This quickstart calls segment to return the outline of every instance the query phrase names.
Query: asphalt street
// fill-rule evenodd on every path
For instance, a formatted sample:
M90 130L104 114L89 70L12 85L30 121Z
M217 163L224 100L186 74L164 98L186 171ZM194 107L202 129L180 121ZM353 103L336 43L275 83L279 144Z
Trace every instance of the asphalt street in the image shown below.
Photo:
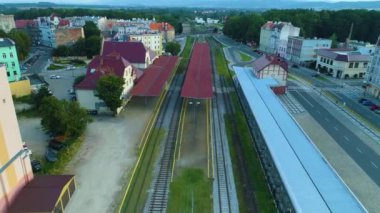
M51 61L51 51L53 50L46 48L41 48L37 50L36 51L36 56L38 57L36 61L32 64L29 70L29 73L34 73L38 74L42 72L49 61L50 59Z
M346 152L367 174L379 187L380 185L380 156L376 153L369 147L359 138L341 123L329 112L312 97L313 94L303 91L289 91L303 106L310 114L331 136Z
M335 95L339 100L341 102L346 104L346 106L353 110L360 115L377 127L380 128L380 115L376 114L370 110L370 108L359 103L358 102L359 98L363 96L360 91L353 94L349 92L350 88L345 87L345 80L339 80L334 78L335 82L328 82L316 79L312 77L313 72L308 69L304 68L294 69L293 67L292 72L298 75L313 81L313 85L319 88L323 88L325 90L329 91ZM357 84L358 80L349 80L348 83L353 84ZM349 86L348 87L356 88L359 86ZM380 102L372 99L376 104Z

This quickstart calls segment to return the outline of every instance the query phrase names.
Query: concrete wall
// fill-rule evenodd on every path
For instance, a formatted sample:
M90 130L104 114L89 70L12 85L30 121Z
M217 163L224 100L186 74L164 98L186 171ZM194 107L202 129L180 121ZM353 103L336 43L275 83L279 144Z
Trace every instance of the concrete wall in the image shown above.
M31 87L29 79L24 79L26 80L15 81L17 82L11 82L10 85L12 95L19 97L31 94Z
M60 28L56 29L55 33L56 45L56 46L63 45L71 45L75 43L79 38L84 38L84 33L83 28L79 27L81 28Z
M33 177L29 156L25 154L15 157L20 152L23 148L21 136L12 98L11 93L5 72L5 67L0 65L0 88L2 88L0 91L0 212L6 212L6 208L10 205L17 193L26 183L30 181ZM9 165L5 167L6 163L10 163ZM12 161L11 159L16 158Z

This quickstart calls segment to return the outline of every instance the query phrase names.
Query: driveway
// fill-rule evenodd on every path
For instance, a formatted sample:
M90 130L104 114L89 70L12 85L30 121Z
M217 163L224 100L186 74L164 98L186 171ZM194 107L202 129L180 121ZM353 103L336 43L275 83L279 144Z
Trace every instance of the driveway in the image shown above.
M25 142L28 147L32 152L32 156L33 158L37 158L43 156L45 151L48 140L49 137L43 131L40 122L41 118L22 118L22 117L18 119L19 126L22 138Z
M152 110L152 104L144 105L143 100L137 101L133 99L127 106L127 109L121 113L118 117L107 117L97 116L94 121L89 125L85 135L85 140L79 152L67 167L65 173L70 174L75 174L77 189L73 197L70 201L65 211L69 213L74 213L79 212L84 213L88 212L91 213L116 212L118 205L123 195L123 187L127 183L130 172L136 160L138 144Z

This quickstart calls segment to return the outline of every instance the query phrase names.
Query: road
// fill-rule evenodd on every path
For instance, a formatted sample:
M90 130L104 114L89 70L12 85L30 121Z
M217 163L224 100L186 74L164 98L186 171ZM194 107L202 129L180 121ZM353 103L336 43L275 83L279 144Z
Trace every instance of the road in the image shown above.
M303 91L289 91L303 106L310 114L330 135L346 152L366 173L379 187L380 185L380 156L376 153L351 131L341 123L329 112L317 101L311 96L315 93L310 93Z
M213 36L219 41L228 47L235 47L237 50L242 52L252 57L256 58L260 57L260 55L252 50L249 46L241 44L242 43L237 42L230 38L226 36L222 35L217 35Z
M33 53L35 53L35 57L37 57L36 61L33 63L32 64L28 71L28 73L33 73L38 74L42 72L45 68L47 64L51 59L52 49L50 48L42 47L37 48L32 50L36 52Z
M336 96L341 103L345 103L347 107L348 107L364 118L370 122L378 128L380 128L380 115L376 114L370 110L370 108L359 103L358 102L359 98L363 97L364 90L359 86L356 85L362 80L348 80L348 81L340 79L333 79L325 81L317 79L312 77L312 74L316 72L306 68L301 67L297 69L293 68L290 70L297 75L312 81L314 86L329 91ZM375 103L380 105L380 101L372 98L365 97L371 99ZM327 79L330 77L322 76Z

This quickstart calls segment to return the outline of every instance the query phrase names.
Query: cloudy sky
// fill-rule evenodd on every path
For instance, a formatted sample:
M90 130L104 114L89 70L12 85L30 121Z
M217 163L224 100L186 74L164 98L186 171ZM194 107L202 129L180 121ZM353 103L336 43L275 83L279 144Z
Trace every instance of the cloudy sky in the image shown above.
M183 2L183 0L79 0L81 1L75 0L1 0L2 3L15 3L32 2L30 3L45 2L59 3L68 4L79 4L77 3L86 4L92 3L103 4L109 4L124 5L140 3L155 3L155 4L159 3L164 4L168 2L172 3L173 2ZM350 2L371 1L379 1L377 0L293 0L296 1L300 2L315 1L336 2L343 1ZM229 2L249 2L262 1L264 0L229 0ZM199 0L186 0L187 3L190 4L193 2L199 2ZM202 0L202 2L216 2L219 0Z

